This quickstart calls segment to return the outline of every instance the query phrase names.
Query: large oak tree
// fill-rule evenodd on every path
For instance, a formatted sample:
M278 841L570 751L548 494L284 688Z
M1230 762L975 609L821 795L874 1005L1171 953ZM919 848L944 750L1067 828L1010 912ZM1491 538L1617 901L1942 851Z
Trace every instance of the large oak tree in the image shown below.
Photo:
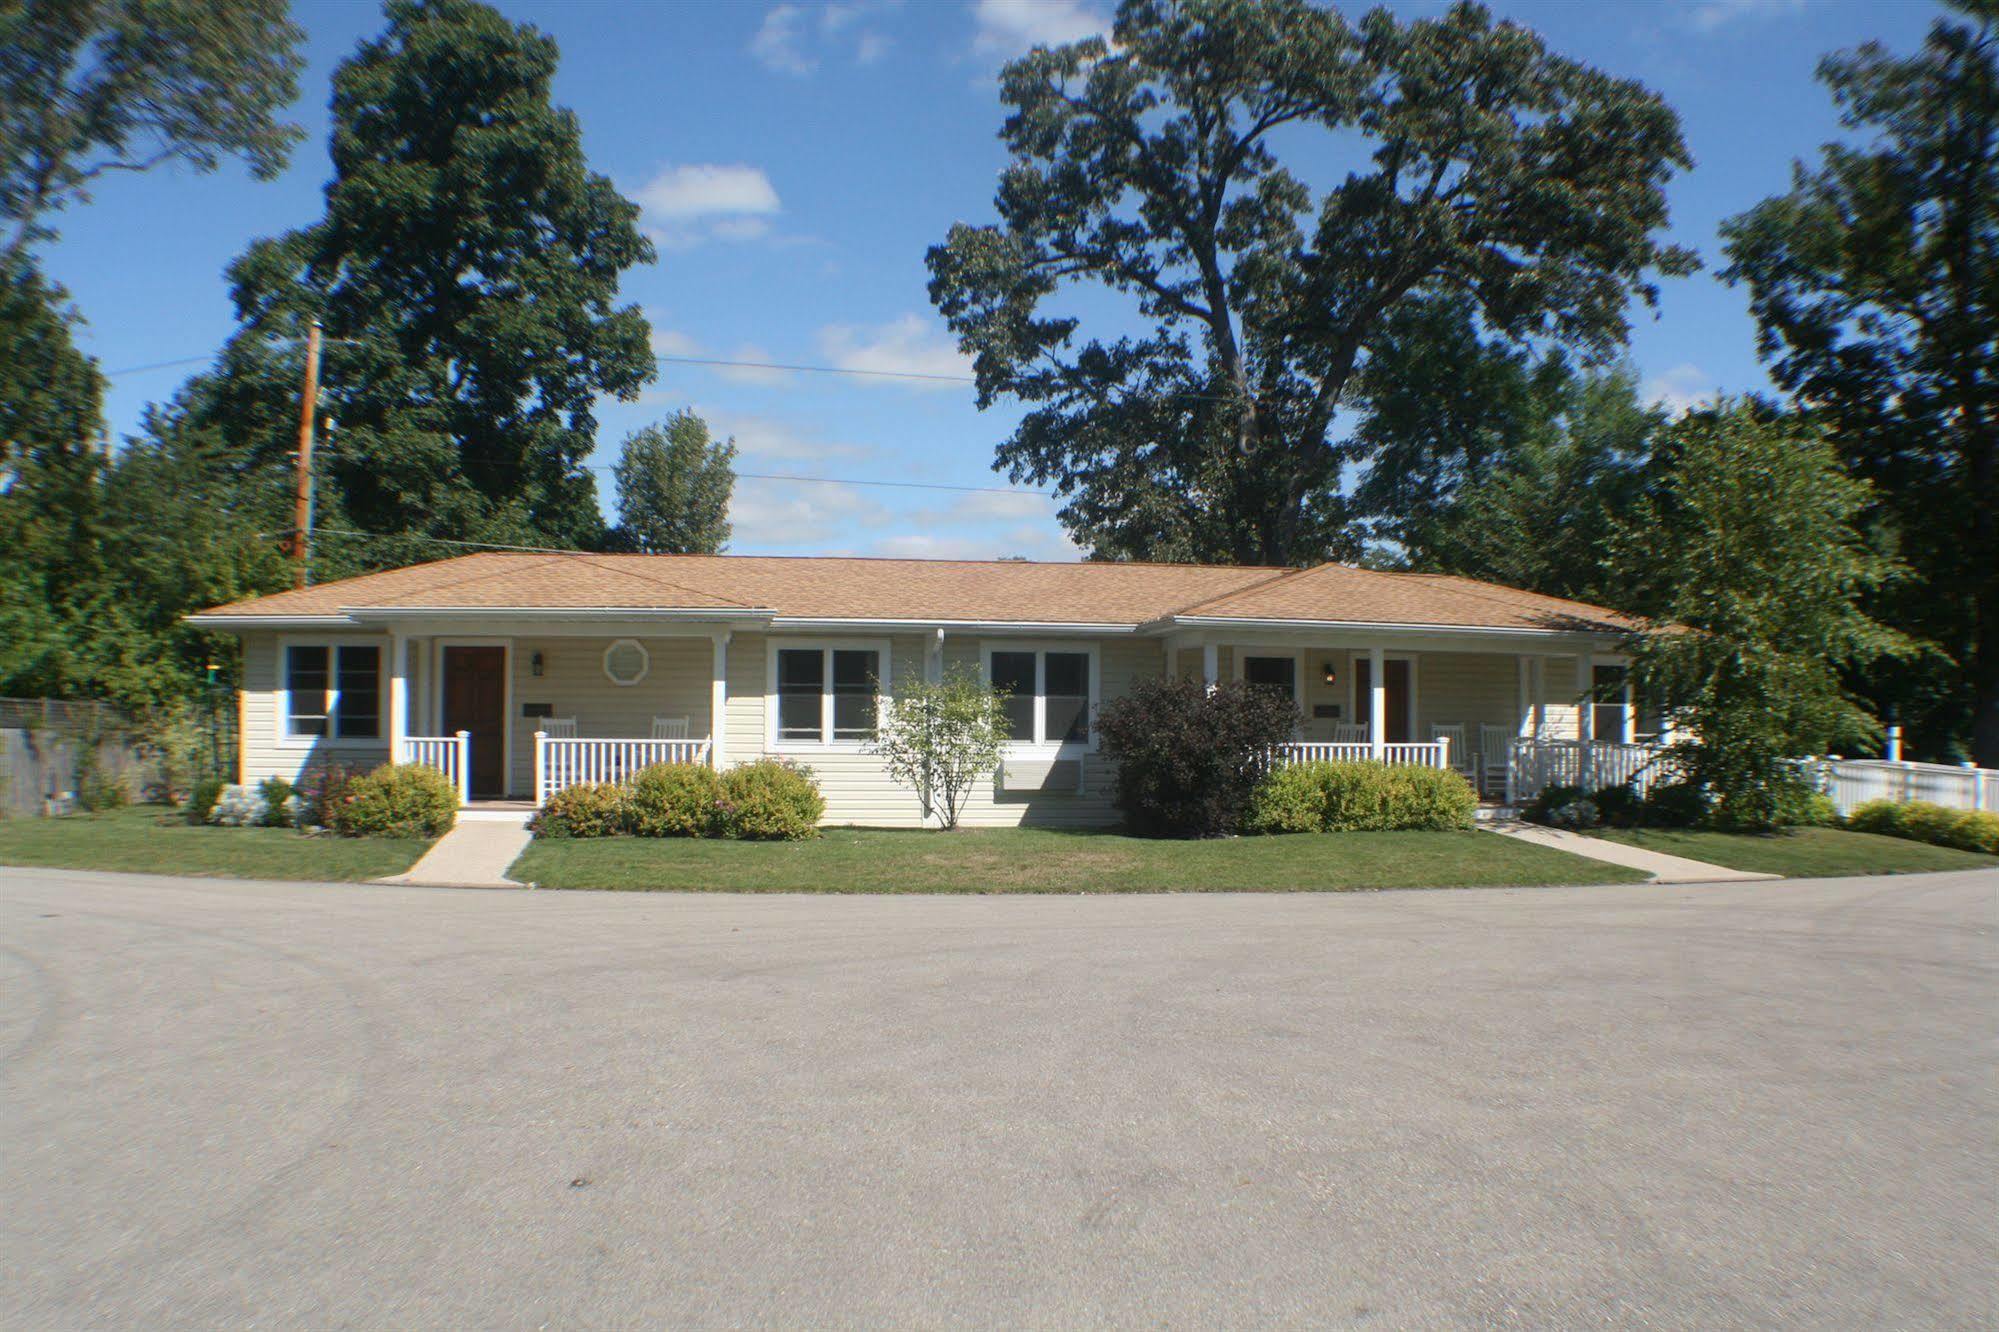
M1344 469L1370 460L1337 425L1363 402L1365 371L1411 301L1466 299L1492 337L1551 340L1607 357L1624 341L1629 302L1654 299L1653 276L1691 271L1693 256L1656 239L1666 220L1665 181L1689 161L1674 111L1644 87L1550 52L1537 35L1470 3L1407 24L1380 9L1355 22L1302 0L1124 0L1110 42L1095 38L1029 53L1003 70L1004 142L1012 157L997 191L997 225L958 224L929 255L932 297L975 362L982 406L1012 396L1031 408L998 457L1012 477L1057 487L1067 528L1098 556L1292 563L1355 550L1361 533L1340 487ZM1104 291L1125 299L1123 314L1107 311Z

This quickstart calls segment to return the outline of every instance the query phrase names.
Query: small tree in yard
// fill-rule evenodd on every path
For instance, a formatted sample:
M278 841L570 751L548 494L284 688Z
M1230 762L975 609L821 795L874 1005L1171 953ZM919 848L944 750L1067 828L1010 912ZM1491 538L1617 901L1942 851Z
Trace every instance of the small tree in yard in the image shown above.
M1907 649L1907 639L1869 619L1859 600L1896 572L1896 566L1868 546L1854 524L1870 488L1844 472L1823 433L1743 403L1687 416L1667 431L1664 442L1675 458L1669 482L1614 538L1615 562L1632 592L1675 630L1646 635L1633 646L1640 691L1660 701L1687 737L1674 746L1674 758L1689 780L1713 797L1713 822L1752 830L1775 827L1793 774L1788 761L1875 733L1875 723L1844 689L1840 673Z
M1117 801L1132 832L1142 836L1196 838L1235 834L1257 786L1267 771L1271 750L1292 737L1300 717L1289 696L1239 681L1210 689L1197 682L1157 679L1140 682L1128 693L1103 705L1097 721L1106 754L1118 762Z
M990 778L1000 760L1008 731L1002 698L969 669L953 668L937 683L924 682L900 686L899 696L882 708L872 752L882 758L893 781L915 788L924 819L937 818L944 829L954 829L975 783Z

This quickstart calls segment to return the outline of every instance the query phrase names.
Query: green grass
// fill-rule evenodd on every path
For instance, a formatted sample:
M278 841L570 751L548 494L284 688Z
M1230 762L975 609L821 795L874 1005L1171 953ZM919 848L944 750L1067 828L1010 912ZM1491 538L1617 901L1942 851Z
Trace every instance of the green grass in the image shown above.
M309 836L289 829L200 827L185 824L176 813L159 806L142 806L113 811L52 818L0 818L0 865L30 866L248 878L324 881L357 881L403 873L430 844L420 839L341 838L328 835Z
M1152 841L1105 832L995 829L950 832L841 828L802 844L626 838L535 841L508 873L546 888L705 891L867 893L1323 891L1418 887L1580 884L1643 881L1643 874L1480 832L1356 833L1258 837L1202 842Z
M1778 874L1788 877L1822 877L1978 869L1999 866L1999 858L1892 837L1827 828L1799 828L1768 835L1668 829L1606 830L1596 834L1620 843L1746 871Z

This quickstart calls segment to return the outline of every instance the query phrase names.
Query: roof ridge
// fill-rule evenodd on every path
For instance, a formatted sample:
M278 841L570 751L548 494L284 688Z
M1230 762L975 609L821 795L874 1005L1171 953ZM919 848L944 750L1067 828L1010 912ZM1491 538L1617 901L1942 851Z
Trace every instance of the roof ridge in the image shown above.
M1498 602L1502 600L1492 594L1497 591L1583 609L1619 618L1632 618L1625 613L1599 604L1471 578L1461 574L1445 573L1422 573L1417 575L1425 578L1451 581L1463 591L1488 602Z

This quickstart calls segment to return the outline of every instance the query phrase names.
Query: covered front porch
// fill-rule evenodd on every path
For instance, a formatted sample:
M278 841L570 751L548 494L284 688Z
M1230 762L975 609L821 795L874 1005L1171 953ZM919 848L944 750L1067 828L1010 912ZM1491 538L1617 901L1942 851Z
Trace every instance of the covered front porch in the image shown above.
M1595 635L1485 632L1318 632L1273 626L1249 636L1219 632L1176 636L1167 643L1168 673L1214 683L1233 679L1287 691L1302 713L1299 731L1279 760L1362 759L1452 768L1464 774L1487 800L1511 803L1531 798L1544 784L1603 784L1651 774L1658 748L1629 682L1628 659Z
M644 766L664 762L726 763L723 718L731 629L712 625L646 626L643 632L608 632L576 624L540 624L523 632L498 623L455 625L450 632L391 631L388 659L388 740L395 761L435 766L454 782L464 805L500 801L544 801L553 792L577 783L624 780Z

